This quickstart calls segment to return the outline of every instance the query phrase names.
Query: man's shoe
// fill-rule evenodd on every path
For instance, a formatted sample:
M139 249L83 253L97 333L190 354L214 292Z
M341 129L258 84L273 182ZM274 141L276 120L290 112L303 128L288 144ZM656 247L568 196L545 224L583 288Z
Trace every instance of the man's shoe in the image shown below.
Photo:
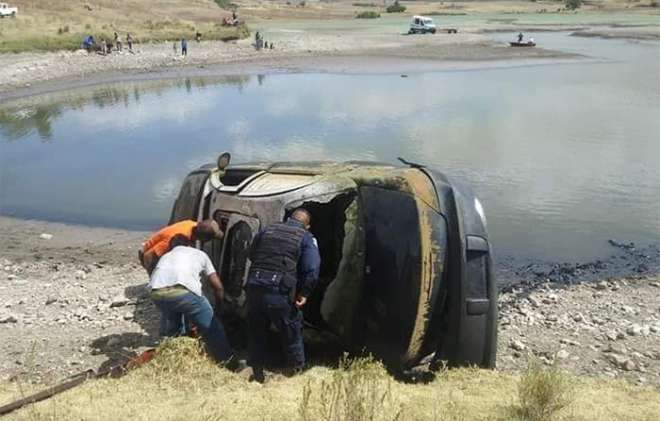
M247 368L247 365L246 360L240 359L236 358L238 357L232 356L224 365L224 367L231 371L235 372L239 372Z
M253 372L251 376L249 377L249 381L253 381L262 384L265 382L265 376L263 370L255 370L253 367Z
M286 368L283 374L287 377L293 377L300 374L304 371L305 367L303 366L299 366L295 367L292 367Z

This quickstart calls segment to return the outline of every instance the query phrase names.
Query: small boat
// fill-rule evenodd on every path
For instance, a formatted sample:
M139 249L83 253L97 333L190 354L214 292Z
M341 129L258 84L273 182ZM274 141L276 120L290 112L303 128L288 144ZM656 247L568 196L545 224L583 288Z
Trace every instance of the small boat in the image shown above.
M530 41L526 42L510 42L510 46L513 47L535 47L537 43Z

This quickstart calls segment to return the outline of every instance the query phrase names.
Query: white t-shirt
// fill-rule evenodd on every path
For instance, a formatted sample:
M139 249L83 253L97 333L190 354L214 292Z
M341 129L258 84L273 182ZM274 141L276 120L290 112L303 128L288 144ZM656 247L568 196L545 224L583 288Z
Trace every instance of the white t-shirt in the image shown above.
M217 272L207 254L195 248L184 246L178 246L161 257L151 276L149 284L149 289L157 289L179 285L183 286L190 291L198 296L202 296L202 287L201 283L202 275L207 276Z

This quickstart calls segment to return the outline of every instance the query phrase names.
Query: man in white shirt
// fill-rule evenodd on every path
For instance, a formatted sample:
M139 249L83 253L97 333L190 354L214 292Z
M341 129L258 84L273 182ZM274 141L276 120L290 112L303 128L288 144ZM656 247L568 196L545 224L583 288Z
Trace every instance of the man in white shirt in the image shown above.
M170 241L170 251L161 257L151 275L149 286L151 292L150 296L161 312L160 334L164 336L176 336L186 334L186 328L184 318L193 323L198 328L210 354L219 362L228 362L234 356L223 327L220 321L214 317L214 310L202 293L202 279L206 278L214 291L216 306L222 303L224 295L222 283L209 257L202 251L190 246L190 241L184 236L177 235Z

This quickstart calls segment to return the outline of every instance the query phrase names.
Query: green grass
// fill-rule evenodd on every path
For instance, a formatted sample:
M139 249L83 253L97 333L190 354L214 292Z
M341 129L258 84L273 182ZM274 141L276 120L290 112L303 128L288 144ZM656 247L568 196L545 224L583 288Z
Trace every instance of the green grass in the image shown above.
M6 420L53 420L57 419L88 420L122 419L145 420L315 420L323 421L410 420L449 421L470 420L506 421L510 420L545 421L590 420L655 420L660 410L660 391L648 388L635 387L620 381L571 377L552 367L533 366L521 377L490 370L471 368L443 370L429 384L407 384L395 381L379 363L369 358L342 362L339 368L315 367L298 376L287 378L280 375L269 378L264 385L248 382L245 376L230 372L218 366L201 354L198 341L183 338L163 342L153 361L119 379L99 379L11 414ZM0 404L5 403L22 396L16 383L0 384Z
M85 32L67 33L58 34L30 35L19 38L0 38L0 53L13 53L31 51L44 51L75 50L80 48L83 39L92 32L97 42L104 38L108 40L113 40L113 31L108 29L98 30L93 29ZM184 37L190 39L194 38L194 31L189 28L168 28L151 25L147 30L138 32L139 36L133 36L137 43L159 42L179 39ZM227 41L245 38L250 35L249 29L245 24L237 27L228 27L212 26L206 29L200 29L203 40L216 40Z

